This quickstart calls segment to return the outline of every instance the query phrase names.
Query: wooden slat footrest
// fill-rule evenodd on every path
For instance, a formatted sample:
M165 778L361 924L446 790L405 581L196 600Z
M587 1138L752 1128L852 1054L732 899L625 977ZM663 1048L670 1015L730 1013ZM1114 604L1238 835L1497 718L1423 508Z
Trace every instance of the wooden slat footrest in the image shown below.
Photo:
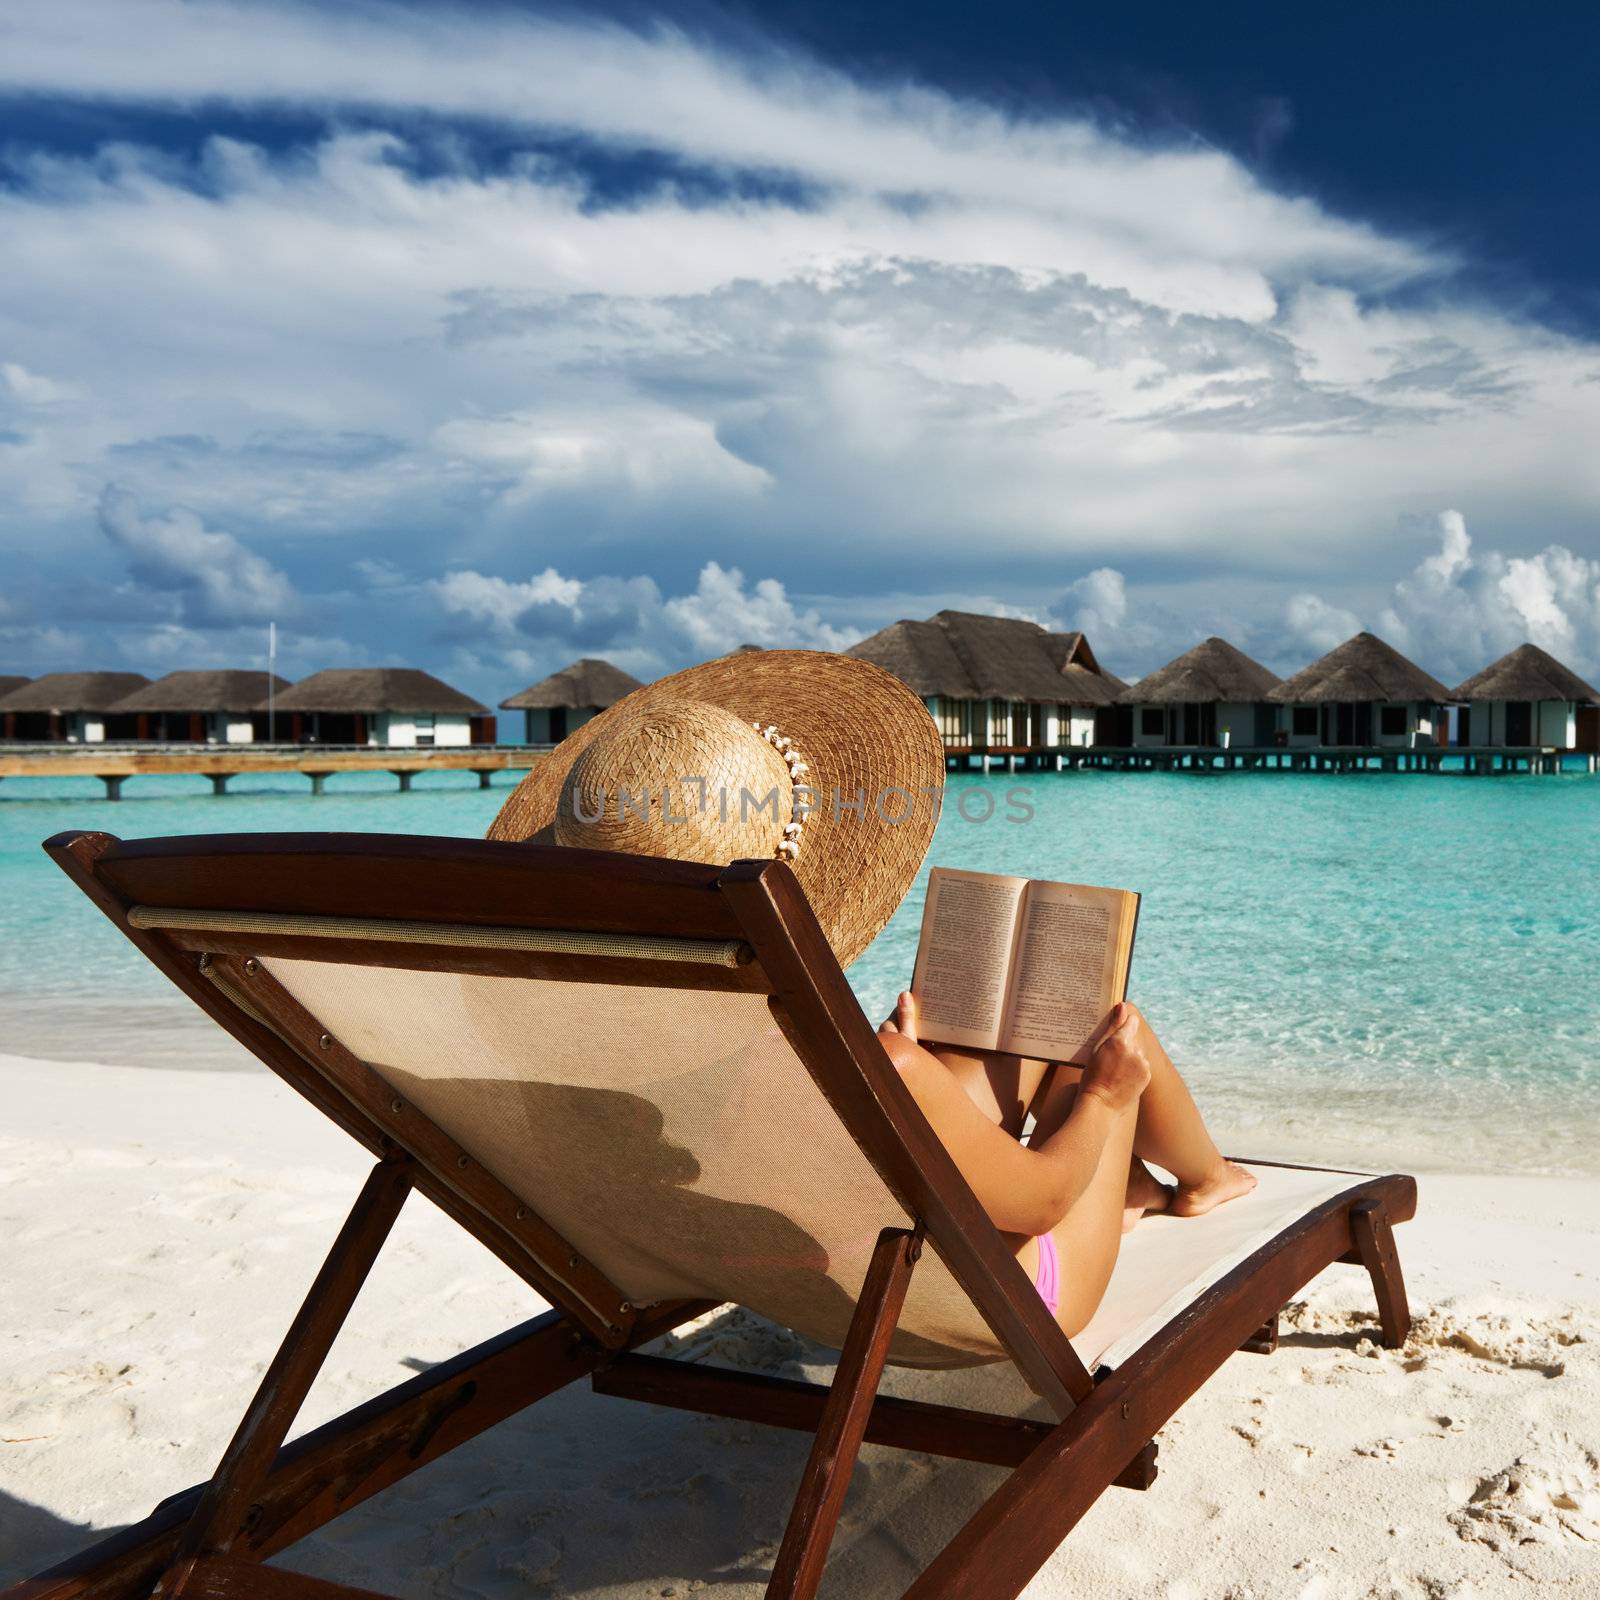
M829 1390L810 1383L654 1356L624 1354L591 1375L595 1393L800 1431L815 1432ZM993 1465L1015 1467L1055 1431L1056 1424L880 1395L875 1401L864 1434L867 1442ZM1122 1487L1145 1489L1155 1478L1156 1445L1152 1440L1116 1481Z

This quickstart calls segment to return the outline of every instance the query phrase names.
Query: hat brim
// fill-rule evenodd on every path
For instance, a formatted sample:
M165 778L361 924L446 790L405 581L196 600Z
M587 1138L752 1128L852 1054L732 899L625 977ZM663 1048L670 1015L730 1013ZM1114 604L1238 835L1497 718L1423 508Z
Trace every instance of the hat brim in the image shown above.
M552 826L563 784L575 760L593 740L659 701L701 701L720 706L748 722L771 724L792 740L810 769L803 779L817 794L794 870L842 966L851 964L883 929L914 881L936 829L945 769L943 742L925 706L901 681L872 663L824 651L775 650L745 652L701 664L637 689L577 729L538 762L507 799L488 832L490 840L525 841Z

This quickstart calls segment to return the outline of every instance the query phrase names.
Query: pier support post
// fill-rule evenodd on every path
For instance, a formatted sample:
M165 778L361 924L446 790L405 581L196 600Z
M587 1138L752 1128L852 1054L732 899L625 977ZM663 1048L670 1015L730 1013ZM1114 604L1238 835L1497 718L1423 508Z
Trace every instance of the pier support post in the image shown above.
M105 786L106 792L105 799L112 801L120 800L123 781L123 775L102 775L101 780Z
M210 779L213 794L219 796L226 794L228 781L233 774L211 774Z
M320 796L324 791L325 774L318 772L310 772L305 774L309 778L311 785L311 791L314 796Z
M410 791L413 774L409 771L397 771L393 773L397 778L399 786L399 792L405 793Z
M481 769L477 772L478 784L480 790L486 790L490 788L492 773L489 769Z

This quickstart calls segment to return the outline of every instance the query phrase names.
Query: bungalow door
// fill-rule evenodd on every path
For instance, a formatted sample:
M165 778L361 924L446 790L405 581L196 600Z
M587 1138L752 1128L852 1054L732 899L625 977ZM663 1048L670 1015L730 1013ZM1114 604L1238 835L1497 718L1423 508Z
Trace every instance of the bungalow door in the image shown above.
M1532 709L1532 703L1527 701L1507 701L1505 705L1505 745L1515 747L1526 747L1534 744Z

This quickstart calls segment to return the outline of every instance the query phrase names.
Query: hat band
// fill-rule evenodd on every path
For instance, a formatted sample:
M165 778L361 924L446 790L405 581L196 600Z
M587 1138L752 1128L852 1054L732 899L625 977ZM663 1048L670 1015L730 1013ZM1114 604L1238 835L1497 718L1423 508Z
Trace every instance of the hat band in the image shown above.
M798 780L810 768L790 739L779 732L776 726L752 722L752 726L786 763L793 791L792 817L783 826L783 835L774 853L777 859L793 862L799 851L806 819L812 808L802 797L804 791Z

